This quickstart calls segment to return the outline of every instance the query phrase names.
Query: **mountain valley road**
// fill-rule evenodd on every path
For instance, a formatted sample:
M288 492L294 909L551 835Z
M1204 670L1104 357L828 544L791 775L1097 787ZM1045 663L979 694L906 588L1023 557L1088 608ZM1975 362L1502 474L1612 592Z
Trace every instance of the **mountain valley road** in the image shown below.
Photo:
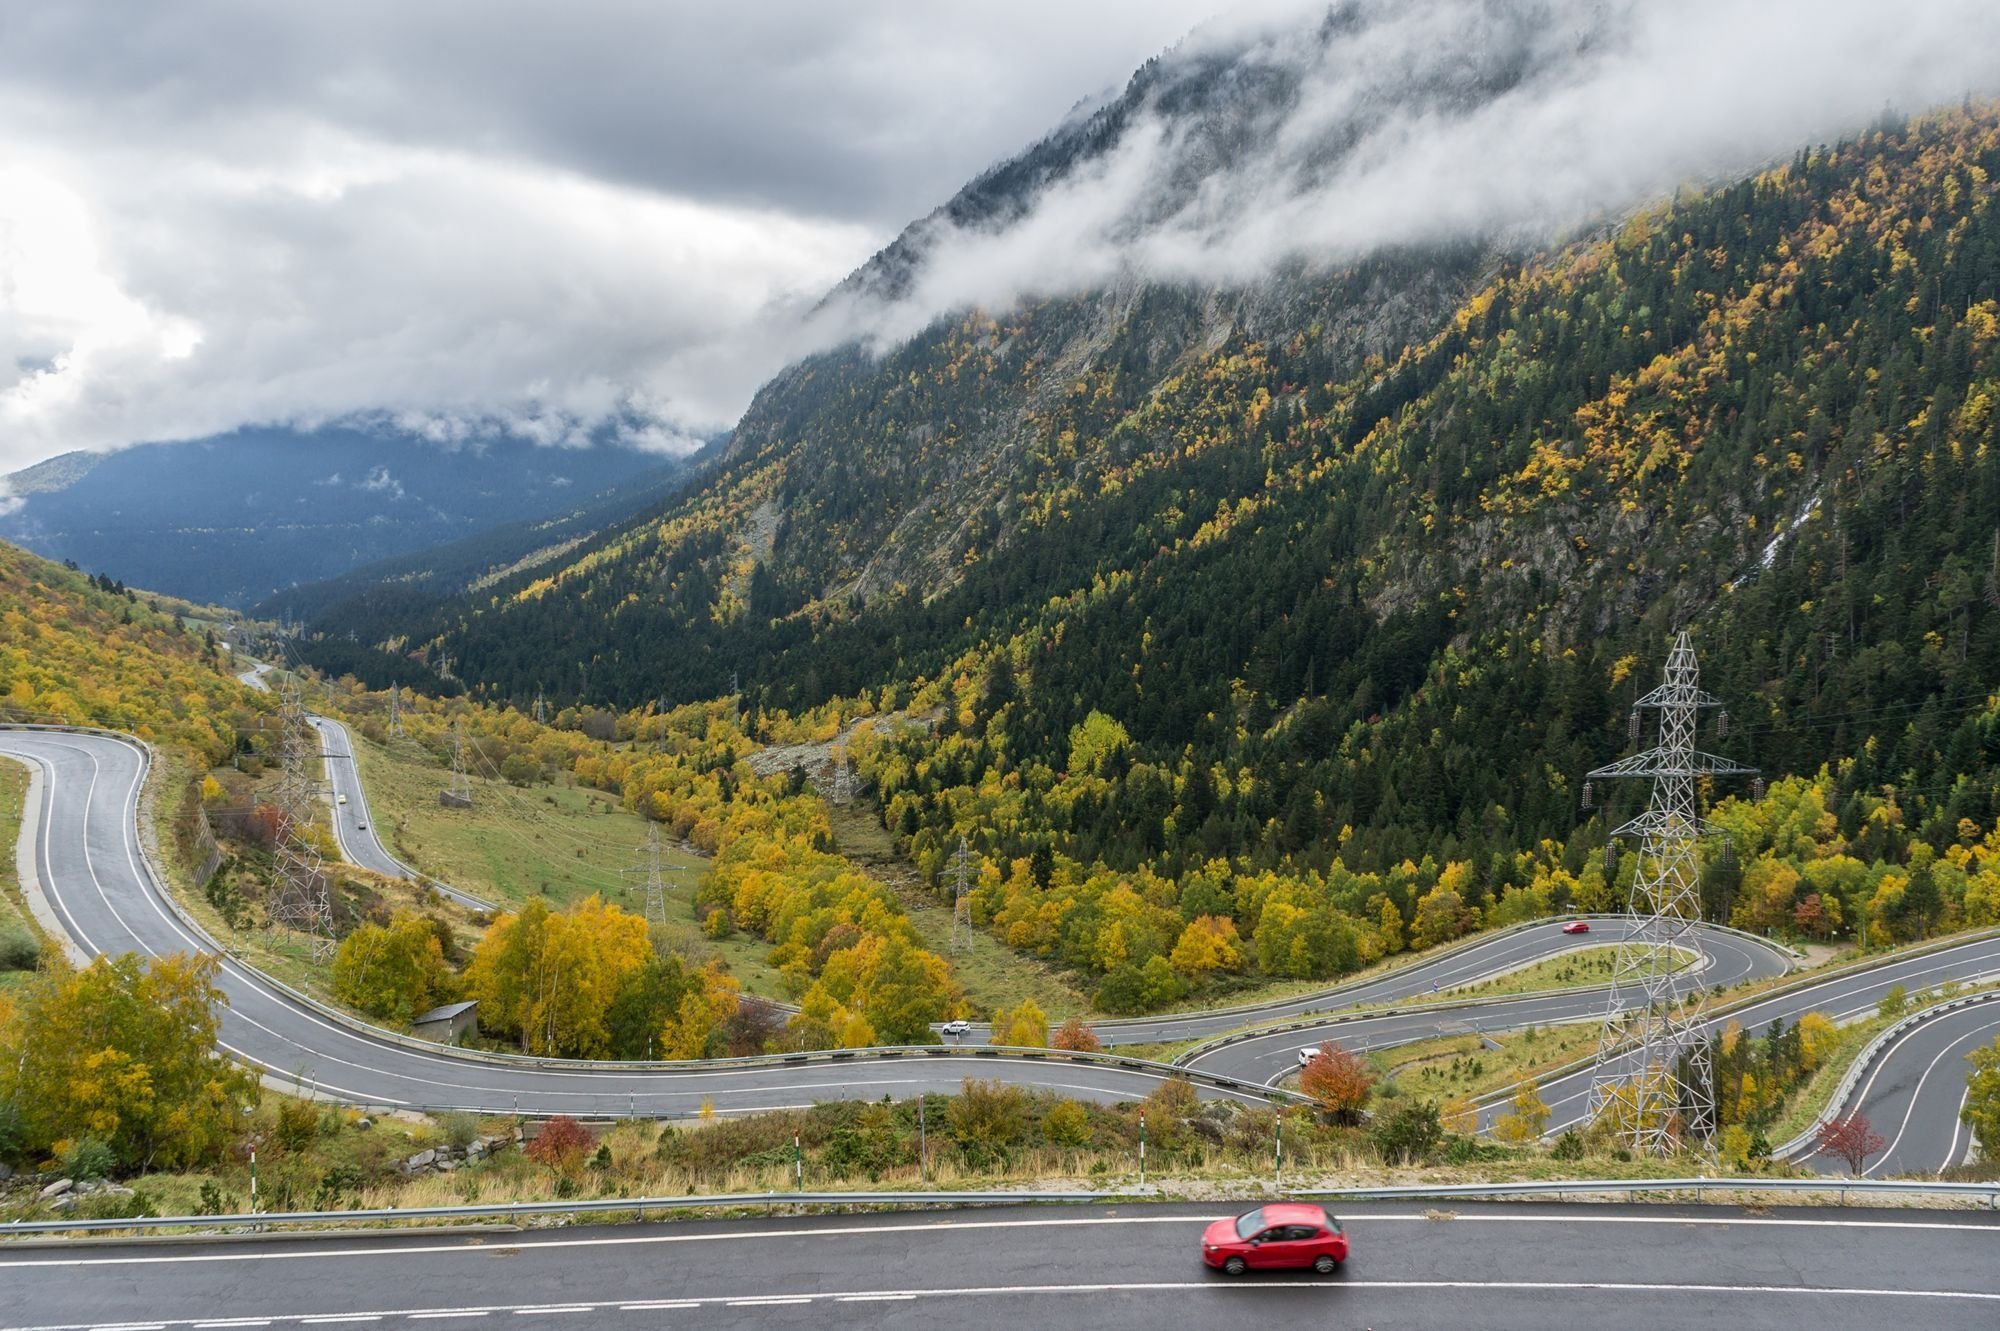
M722 1114L801 1106L823 1099L953 1093L967 1077L990 1078L1105 1102L1141 1099L1159 1086L1163 1069L1139 1061L998 1057L979 1049L843 1054L828 1058L697 1064L578 1064L473 1055L375 1030L311 1005L236 959L225 957L217 982L231 1002L220 1018L224 1050L281 1078L357 1105L591 1116L693 1117L707 1105ZM22 880L46 899L60 929L89 952L201 953L212 949L170 906L147 868L136 825L147 759L139 745L107 734L4 728L0 750L30 765L38 788L23 826ZM1436 1027L1493 1030L1590 1016L1601 990L1518 999L1496 999L1449 1008L1318 1020L1303 1029L1226 1044L1192 1061L1197 1071L1230 1079L1231 1085L1196 1084L1202 1095L1262 1104L1262 1087L1296 1066L1296 1048L1331 1036L1363 1045L1426 1038ZM1945 1053L1932 1038L1904 1041L1863 1087L1903 1129L1871 1173L1933 1172L1960 1157L1970 1144L1953 1130L1965 1080L1962 1052L2000 1012L1991 1007L1940 1017ZM1830 977L1764 997L1740 1016L1746 1030L1817 1007L1839 1016L1872 1009L1881 992L1898 982L1911 989L2000 972L2000 937L1967 941L1851 975ZM1553 926L1495 938L1436 958L1437 973L1464 984L1475 966L1516 966L1524 949L1571 945ZM1702 940L1712 959L1703 980L1749 978L1783 969L1766 946L1710 930ZM1589 1078L1583 1073L1544 1087L1558 1126L1576 1118ZM1427 983L1421 963L1387 978L1404 990ZM1386 982L1370 981L1338 991L1342 996Z

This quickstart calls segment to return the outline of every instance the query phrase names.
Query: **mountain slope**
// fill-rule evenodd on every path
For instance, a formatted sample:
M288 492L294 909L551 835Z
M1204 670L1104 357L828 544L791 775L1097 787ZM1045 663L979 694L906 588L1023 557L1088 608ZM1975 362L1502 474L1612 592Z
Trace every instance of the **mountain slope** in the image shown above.
M1567 834L1578 817L1574 776L1617 751L1616 699L1649 680L1673 624L1698 627L1713 687L1737 709L1736 749L1774 773L1850 759L1834 796L1858 820L1882 780L1911 787L1898 818L1928 836L1992 819L1994 737L1981 709L2000 664L1994 534L2000 527L2000 465L1994 460L1995 290L2000 288L2000 110L1985 106L1882 132L1630 222L1617 235L1502 274L1396 359L1334 380L1313 340L1225 339L1134 402L1073 391L1048 409L1049 439L1081 439L1116 465L1078 469L941 595L783 617L785 588L734 539L761 497L734 468L648 533L660 562L643 576L615 544L456 621L438 639L488 691L510 693L530 670L628 698L718 691L741 669L752 699L796 709L839 693L946 702L959 721L877 774L895 828L928 855L953 826L975 823L1009 856L1051 846L1082 861L1174 868L1213 854L1383 864L1432 852L1487 857ZM1097 712L1120 726L1118 779L1078 806L1059 796L1075 730ZM1002 373L971 355L974 319L880 364L883 391L921 362L937 381ZM969 793L1012 773L1012 793L989 801ZM903 483L878 461L855 488Z
M0 518L0 536L41 553L198 601L244 607L299 582L322 580L364 563L443 543L498 524L565 511L577 499L661 465L659 457L617 448L552 449L509 438L449 449L397 432L327 428L315 432L253 428L205 440L147 445L101 456L67 454L7 479L20 504Z

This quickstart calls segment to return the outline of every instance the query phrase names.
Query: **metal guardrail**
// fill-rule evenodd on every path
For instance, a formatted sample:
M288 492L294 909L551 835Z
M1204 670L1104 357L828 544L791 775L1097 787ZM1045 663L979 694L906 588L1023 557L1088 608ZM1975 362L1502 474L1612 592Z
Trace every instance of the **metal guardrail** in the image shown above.
M1172 1062L1177 1066L1189 1067L1196 1060L1224 1048L1277 1035L1342 1026L1351 1023L1388 1017L1419 1016L1429 1013L1447 1014L1469 1009L1494 1009L1556 997L1575 997L1608 992L1609 984L1536 990L1495 997L1442 998L1436 1002L1424 1002L1420 994L1385 1008L1359 1007L1303 1014L1296 1020L1238 1030L1214 1036L1176 1055ZM1696 976L1713 964L1713 958L1695 952L1696 962L1676 976ZM1470 979L1455 987L1478 985L1498 976ZM1486 1030L1509 1030L1520 1028L1497 1023ZM1582 1021L1601 1019L1597 1012L1577 1020ZM1536 1024L1574 1024L1545 1022Z
M1985 1201L1990 1208L2000 1210L2000 1181L1971 1183L1945 1183L1932 1180L1880 1180L1829 1177L1809 1179L1744 1177L1625 1180L1578 1180L1496 1184L1426 1185L1356 1189L1301 1190L1291 1194L1298 1197L1355 1200L1481 1199L1499 1197L1550 1197L1560 1200L1576 1197L1624 1194L1631 1201L1644 1194L1693 1192L1700 1201L1712 1193L1789 1192L1799 1194L1837 1194L1844 1205L1850 1194L1923 1196L1964 1201Z
M1306 1016L1346 1012L1354 1006L1340 1001L1345 994L1398 978L1422 967L1438 963L1513 936L1573 920L1597 921L1609 923L1634 920L1633 915L1608 912L1590 912L1581 914L1543 917L1510 925L1420 953L1409 953L1410 963L1379 975L1350 981L1292 997L1185 1012L1171 1012L1141 1017L1103 1019L1089 1024L1099 1034L1135 1027L1157 1026L1177 1020L1243 1016L1248 1020L1263 1012L1287 1012L1298 1009L1296 1015ZM1781 943L1723 925L1703 925L1707 928L1734 934L1799 959L1803 955ZM1505 976L1507 969L1458 982L1455 987ZM1319 1008L1297 1008L1299 1004L1322 1002L1332 1005ZM1523 969L1545 958L1536 957L1510 969ZM1603 946L1602 940L1578 947Z
M443 1221L587 1214L667 1212L724 1207L792 1206L887 1207L1179 1202L1152 1189L1124 1191L887 1191L789 1191L400 1208L115 1219L0 1223L0 1239L13 1235L254 1226L348 1224L371 1221ZM1503 1198L1572 1198L1693 1193L1700 1201L1715 1193L1837 1194L1844 1205L1850 1195L1920 1196L1955 1201L1980 1201L2000 1210L2000 1183L1945 1183L1921 1180L1739 1178L1573 1180L1292 1190L1286 1196L1336 1201L1465 1200Z
M1697 1020L1706 1025L1774 999L1806 993L1821 986L1858 975L2000 937L2000 929L1986 929L1953 936L1918 947L1877 954L1797 981L1730 998L1717 1006L1697 1012ZM1599 1060L1593 1054L1548 1070L1529 1080L1539 1087L1592 1067ZM1518 1081L1474 1097L1474 1105L1482 1111L1501 1105L1526 1082ZM1631 1046L1627 1043L1612 1052L1623 1052Z
M1990 991L1947 1000L1919 1008L1882 1031L1859 1051L1822 1111L1805 1130L1773 1149L1771 1159L1788 1160L1811 1153L1817 1134L1824 1125L1838 1117L1865 1075L1869 1073L1889 1046L1908 1032L1953 1011L2000 1000L2000 991Z

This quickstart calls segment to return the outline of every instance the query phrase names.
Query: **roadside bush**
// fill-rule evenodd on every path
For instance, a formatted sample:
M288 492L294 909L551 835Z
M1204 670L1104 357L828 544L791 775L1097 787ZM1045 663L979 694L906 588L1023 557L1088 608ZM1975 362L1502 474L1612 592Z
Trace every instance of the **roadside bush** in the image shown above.
M1574 1161L1582 1159L1585 1153L1585 1145L1583 1137L1574 1130L1565 1130L1557 1139L1551 1151L1551 1158L1560 1161Z
M1081 1104L1073 1100L1063 1100L1049 1110L1042 1120L1042 1135L1050 1145L1073 1149L1085 1145L1090 1139L1089 1115Z
M128 1195L113 1193L99 1193L86 1198L74 1213L80 1218L90 1220L111 1220L153 1217L159 1214L152 1198L141 1189Z
M1028 1128L1027 1098L1021 1089L996 1081L982 1081L968 1078L963 1081L960 1093L951 1100L946 1114L949 1133L972 1165L979 1166L1007 1159L1012 1151L1023 1142Z
M26 971L35 969L40 957L40 943L26 928L11 925L0 929L0 970L13 970Z
M320 1125L320 1115L316 1106L310 1101L286 1099L279 1102L274 1129L274 1140L288 1152L301 1152L307 1150L318 1136Z
M539 1135L527 1144L526 1153L529 1158L548 1167L560 1176L569 1177L580 1167L593 1141L588 1131L573 1118L559 1115L547 1121Z
M115 1153L107 1143L96 1137L86 1136L73 1143L62 1155L60 1162L64 1175L80 1182L108 1177L115 1171L118 1162Z
M1384 1161L1391 1164L1428 1163L1442 1145L1445 1134L1436 1104L1420 1102L1400 1107L1376 1126L1372 1134L1374 1142Z
M462 1150L471 1145L478 1135L478 1121L473 1115L462 1113L446 1113L439 1118L439 1124L447 1144L455 1150Z

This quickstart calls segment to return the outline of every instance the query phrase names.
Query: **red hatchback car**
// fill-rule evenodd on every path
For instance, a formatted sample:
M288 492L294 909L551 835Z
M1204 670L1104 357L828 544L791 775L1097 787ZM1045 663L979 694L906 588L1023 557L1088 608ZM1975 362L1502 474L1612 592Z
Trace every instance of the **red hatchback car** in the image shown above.
M1585 921L1578 920L1567 923L1561 927L1564 934L1585 934L1590 932L1590 924Z
M1322 1274L1333 1273L1348 1256L1349 1244L1339 1222L1317 1204L1286 1203L1269 1205L1236 1218L1215 1221L1204 1231L1202 1253L1205 1265L1235 1276L1252 1269L1310 1268Z

